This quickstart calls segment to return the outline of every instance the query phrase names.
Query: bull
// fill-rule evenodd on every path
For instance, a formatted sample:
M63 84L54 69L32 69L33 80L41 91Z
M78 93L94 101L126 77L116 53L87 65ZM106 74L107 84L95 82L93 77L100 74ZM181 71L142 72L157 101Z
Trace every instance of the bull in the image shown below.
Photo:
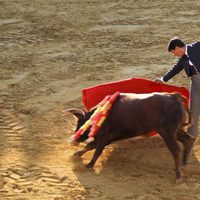
M120 94L114 103L107 118L102 125L95 137L93 141L87 144L84 149L75 153L76 156L81 156L88 151L95 149L92 160L85 166L88 168L93 168L97 160L106 146L115 141L121 140L138 136L144 135L152 131L156 131L161 137L171 153L173 157L175 164L176 184L183 182L183 175L182 166L186 164L188 159L187 146L187 142L192 137L186 133L187 129L191 124L191 116L187 106L187 100L179 93L152 93L146 94L124 93L120 93ZM96 109L94 106L89 112L85 112L80 109L74 108L66 110L76 116L78 120L77 123L76 131L89 119ZM88 139L89 130L78 138L76 142L82 142ZM180 145L178 141L181 141L183 145L183 155Z

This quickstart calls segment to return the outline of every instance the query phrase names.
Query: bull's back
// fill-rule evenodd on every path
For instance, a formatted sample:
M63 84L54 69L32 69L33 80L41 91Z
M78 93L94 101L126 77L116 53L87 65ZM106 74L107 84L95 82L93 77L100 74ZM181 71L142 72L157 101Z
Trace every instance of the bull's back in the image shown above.
M129 131L133 133L143 133L158 129L167 125L168 123L171 128L176 128L177 124L179 124L182 119L183 114L182 105L177 99L176 95L172 94L164 93L153 93L149 94L121 94L114 105L111 112L112 120L116 127L116 129L119 129L123 131Z

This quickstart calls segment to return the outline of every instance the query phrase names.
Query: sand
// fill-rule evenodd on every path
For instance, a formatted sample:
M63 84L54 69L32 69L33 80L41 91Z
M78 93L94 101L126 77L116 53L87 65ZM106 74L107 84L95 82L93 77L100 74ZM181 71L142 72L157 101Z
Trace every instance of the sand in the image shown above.
M96 164L93 170L87 170L84 165L90 161L93 152L89 152L80 159L74 158L72 154L83 147L72 146L68 143L68 139L73 133L77 120L71 115L63 116L62 111L67 108L76 107L83 109L81 101L81 89L90 86L102 83L134 77L141 77L153 79L161 76L178 60L167 52L167 44L170 38L178 36L190 43L199 39L200 5L199 0L187 1L150 1L144 0L138 1L124 0L120 1L108 0L82 0L35 0L31 1L21 0L0 0L0 143L0 200L28 200L121 200L125 199L144 200L195 200L200 199L200 142L198 138L190 162L185 171L185 182L179 186L175 185L174 163L172 157L162 140L158 137L136 140L132 139L118 142L108 146ZM183 71L169 83L181 86L189 87L189 80Z

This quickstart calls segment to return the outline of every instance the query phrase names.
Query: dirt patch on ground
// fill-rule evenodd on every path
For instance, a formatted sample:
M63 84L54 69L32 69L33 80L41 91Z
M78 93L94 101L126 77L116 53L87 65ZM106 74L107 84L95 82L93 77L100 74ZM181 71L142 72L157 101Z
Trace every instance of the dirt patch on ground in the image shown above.
M92 156L92 152L85 155L82 160L75 160L72 155L80 147L72 147L67 143L67 139L72 133L76 123L75 119L70 115L62 116L63 109L73 107L83 108L81 101L81 88L101 83L133 77L142 77L153 79L162 75L176 60L166 52L166 46L169 39L175 36L181 36L188 44L199 38L199 26L200 18L199 14L200 4L199 0L175 2L171 0L167 1L132 1L94 0L90 1L66 0L36 0L28 2L24 0L0 0L0 145L0 199L24 199L63 200L104 199L111 200L126 199L145 200L149 199L178 200L193 200L200 199L200 170L199 166L200 154L200 144L198 140L186 173L185 183L175 187L174 165L170 154L160 138L122 141L108 146L99 160L93 171L86 170L83 164L88 162ZM171 83L188 87L190 82L182 72Z

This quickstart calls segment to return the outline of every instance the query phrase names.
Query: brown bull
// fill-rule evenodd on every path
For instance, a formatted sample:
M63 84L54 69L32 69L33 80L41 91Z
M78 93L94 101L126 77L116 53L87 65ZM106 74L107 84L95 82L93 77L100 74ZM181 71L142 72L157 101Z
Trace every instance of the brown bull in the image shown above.
M92 168L105 147L106 146L115 141L134 137L146 134L151 131L156 131L163 139L168 148L172 154L175 162L176 178L177 183L182 182L183 179L182 174L182 165L187 162L187 156L186 141L190 136L185 133L184 129L187 129L191 122L190 114L187 108L187 100L183 96L178 93L156 93L144 94L122 93L120 95L114 103L110 112L107 118L96 135L94 141L87 144L84 150L76 152L76 155L81 156L86 152L95 148L95 151L92 159L87 166L88 168ZM79 109L74 108L66 110L72 113L78 118L76 131L90 118L90 117L94 112L96 108L94 108L90 111L85 113ZM78 140L77 142L81 142L87 139L89 131L86 131ZM177 140L182 141L185 147L184 149L183 157L181 157L181 149Z

